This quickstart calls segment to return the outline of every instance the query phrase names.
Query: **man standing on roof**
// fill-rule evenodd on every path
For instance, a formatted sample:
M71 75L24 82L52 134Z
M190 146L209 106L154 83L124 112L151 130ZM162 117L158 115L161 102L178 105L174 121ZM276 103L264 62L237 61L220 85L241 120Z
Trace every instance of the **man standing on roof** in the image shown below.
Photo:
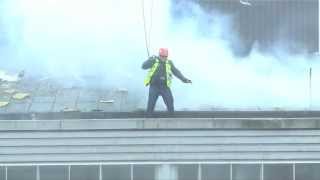
M168 55L168 48L159 48L159 56L153 56L149 58L142 64L142 69L150 69L144 82L146 86L150 85L149 89L149 93L147 109L147 114L151 116L154 111L155 105L158 98L161 95L167 108L168 112L172 115L174 111L174 100L170 89L172 78L172 74L179 78L182 82L186 83L190 83L192 81L183 76L181 72L174 66L171 60L167 59Z

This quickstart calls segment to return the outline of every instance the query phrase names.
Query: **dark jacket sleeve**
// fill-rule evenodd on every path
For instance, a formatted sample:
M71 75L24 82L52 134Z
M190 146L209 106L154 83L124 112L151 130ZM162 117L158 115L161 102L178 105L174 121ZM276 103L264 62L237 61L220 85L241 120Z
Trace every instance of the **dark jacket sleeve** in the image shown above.
M155 61L155 58L153 57L149 57L142 65L142 69L148 69L152 67Z
M183 76L183 75L174 65L172 61L170 61L171 65L171 69L173 74L174 75L182 81L188 80L187 79L187 78Z

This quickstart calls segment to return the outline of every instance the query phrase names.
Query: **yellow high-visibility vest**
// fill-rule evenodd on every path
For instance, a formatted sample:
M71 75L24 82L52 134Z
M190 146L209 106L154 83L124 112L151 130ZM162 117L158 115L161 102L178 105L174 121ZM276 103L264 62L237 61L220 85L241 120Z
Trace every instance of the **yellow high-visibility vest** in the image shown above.
M156 60L156 61L151 68L148 73L144 81L145 86L151 85L150 84L151 80L158 68L160 63L160 61L157 57ZM165 64L166 72L166 83L167 87L170 87L172 82L172 73L170 60L166 60Z

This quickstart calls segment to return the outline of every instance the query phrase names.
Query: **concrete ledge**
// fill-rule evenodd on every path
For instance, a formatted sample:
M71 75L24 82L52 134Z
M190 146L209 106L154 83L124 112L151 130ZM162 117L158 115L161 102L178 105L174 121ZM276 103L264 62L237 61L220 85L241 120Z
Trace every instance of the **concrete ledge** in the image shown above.
M0 120L0 131L29 131L44 130L126 130L171 129L320 129L320 116L315 118L173 118L152 118L148 119L144 118L130 119L84 119L50 120Z
M161 111L154 114L153 118L185 118L183 119L190 118L309 118L320 117L320 111L265 111L261 110L257 111L235 111L230 110L226 111L175 111L174 116L170 116L167 112ZM0 113L0 120L48 120L71 119L133 119L146 118L146 114L142 111L130 112L85 112L71 111L69 112L48 112L38 113L34 112L26 113Z

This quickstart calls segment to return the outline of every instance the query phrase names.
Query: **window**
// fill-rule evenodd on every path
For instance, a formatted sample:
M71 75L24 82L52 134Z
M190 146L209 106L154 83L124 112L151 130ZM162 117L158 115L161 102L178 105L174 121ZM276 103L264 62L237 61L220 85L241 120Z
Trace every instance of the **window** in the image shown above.
M43 180L68 180L68 166L41 166L40 169L40 179Z
M224 165L214 164L204 164L206 165L201 165L201 170L202 180L230 180L230 165L228 164Z
M198 178L198 165L178 165L178 180L197 180Z
M264 180L293 180L293 168L292 164L265 164L264 167Z
M99 166L89 166L82 165L84 166L71 166L70 175L71 173L71 180L99 180Z
M241 165L233 165L233 173L232 171L233 176L233 180L260 180L260 165L256 164L243 164Z
M0 165L0 180L5 180L5 167L1 167Z
M36 167L34 166L20 166L22 167L14 166L11 166L7 167L7 173L8 180L36 180Z
M134 165L133 168L133 180L154 180L155 178L155 166L151 165Z
M106 165L102 167L102 172L103 180L131 180L131 174L130 165Z
M296 164L296 180L319 180L320 174L320 164Z

